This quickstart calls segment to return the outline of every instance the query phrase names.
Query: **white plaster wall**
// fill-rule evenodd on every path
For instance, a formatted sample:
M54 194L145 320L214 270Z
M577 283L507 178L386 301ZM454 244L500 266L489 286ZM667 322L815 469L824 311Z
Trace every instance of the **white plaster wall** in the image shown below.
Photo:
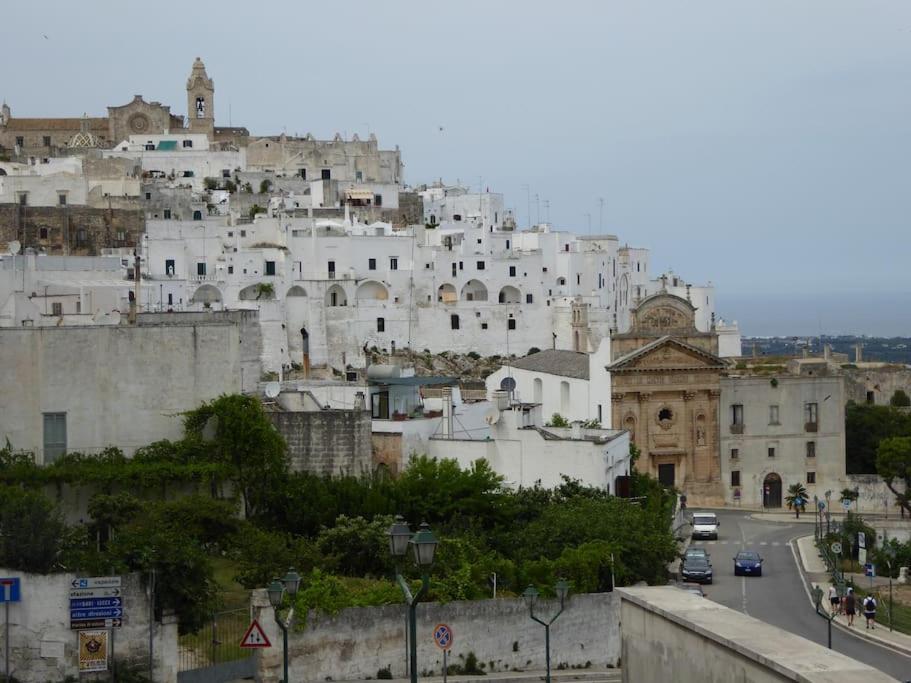
M48 175L24 175L0 176L0 203L18 203L20 193L28 193L27 206L59 206L59 194L63 193L67 195L67 205L86 205L88 190L85 175L79 174L64 172Z
M310 613L306 630L289 632L289 678L295 682L375 679L378 670L388 667L395 678L404 678L404 622L402 605L347 609L334 616ZM440 675L442 668L442 652L433 641L432 632L437 624L445 622L453 629L454 644L449 656L449 664L462 661L472 651L480 662L494 663L493 672L544 670L543 628L528 618L528 610L521 598L503 599L442 604L422 603L417 607L418 667L430 675ZM617 600L614 593L570 595L564 612L551 629L552 668L584 668L587 662L598 668L619 666L620 638ZM262 683L276 683L281 677L281 650L275 647L256 652L256 680ZM257 591L254 597L254 612L272 642L281 642L281 637L264 591ZM539 607L543 614L555 613L554 601L542 600Z
M29 574L0 568L0 577L21 577L22 601L10 605L10 670L15 679L24 683L43 683L61 680L70 676L78 677L78 632L69 628L69 586L77 575L72 573L43 575ZM140 574L130 574L122 577L123 605L125 613L122 627L114 630L114 655L119 660L147 661L149 637L149 598ZM155 623L153 635L153 680L157 683L176 683L178 654L177 622L174 616L165 616L163 623Z
M140 327L116 326L0 329L0 366L8 370L0 375L0 441L8 438L15 449L34 451L41 461L43 454L43 412L66 412L68 451L96 452L113 444L130 454L137 448L157 440L179 438L183 433L180 413L225 393L235 393L241 390L241 352L238 326L228 323L213 323Z

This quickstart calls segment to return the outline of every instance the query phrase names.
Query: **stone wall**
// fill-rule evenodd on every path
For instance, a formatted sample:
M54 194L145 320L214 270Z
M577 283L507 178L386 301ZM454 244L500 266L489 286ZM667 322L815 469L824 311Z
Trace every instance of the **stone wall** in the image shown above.
M308 617L306 630L289 632L289 679L296 682L376 678L378 670L388 668L394 678L405 678L405 633L404 604L381 607L345 609L333 617L311 613ZM516 598L482 601L420 604L417 611L418 668L421 676L441 674L443 653L432 640L432 631L437 624L446 623L452 628L455 641L448 659L451 664L463 664L469 653L473 653L488 672L523 670L543 670L545 666L544 628L531 620L523 599ZM620 653L619 601L615 593L570 595L564 612L551 628L552 667L617 667ZM262 683L274 683L281 678L281 648L272 647L256 654L256 680ZM254 612L272 643L282 642L264 590L254 594ZM540 615L547 618L556 612L557 605L551 601L540 601L537 609Z
M367 411L330 409L316 411L270 412L270 419L287 442L291 471L306 472L321 475L359 474L372 471L371 414Z
M14 678L22 683L43 683L78 677L78 631L69 629L69 593L75 574L36 575L0 568L0 576L21 578L21 602L10 604L10 670ZM144 665L148 662L149 632L149 598L140 573L122 576L122 594L124 614L122 627L114 629L114 656L117 661ZM176 617L167 615L153 626L153 670L155 683L175 683L177 679L178 631ZM110 675L101 674L103 681Z
M377 465L384 465L392 474L396 474L404 466L402 448L402 443L403 437L401 433L391 433L373 432L372 437L372 442L373 462Z
M19 239L23 248L43 249L50 254L87 255L100 255L103 248L127 247L131 248L138 244L145 229L144 213L140 209L130 210L115 208L94 208L82 206L48 207L20 206L16 204L0 204L0 244Z
M825 681L829 683L845 683L856 681L875 683L895 680L882 672L839 653L719 604L670 586L618 589L617 594L621 601L623 681L749 681L753 683L788 681Z
M875 405L889 405L894 392L900 388L911 397L911 368L896 366L865 369L862 365L855 368L844 368L846 399L861 404L868 404L868 394L871 396Z

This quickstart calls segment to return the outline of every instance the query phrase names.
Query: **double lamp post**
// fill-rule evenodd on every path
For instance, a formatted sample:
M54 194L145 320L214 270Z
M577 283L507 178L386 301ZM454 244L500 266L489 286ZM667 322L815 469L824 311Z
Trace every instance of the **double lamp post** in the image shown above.
M293 600L299 589L301 577L292 567L282 580L275 578L267 589L270 604L273 608L275 621L282 631L283 641L283 683L288 683L288 629L293 618L294 609L293 604L285 621L281 618L279 612L284 602L286 592Z
M401 516L397 516L393 524L387 532L390 552L396 563L396 580L404 595L408 608L409 675L411 683L417 683L418 678L417 663L417 643L416 610L418 602L426 595L430 585L429 569L432 565L438 542L426 523L422 523L416 533L412 534L411 529ZM413 552L413 560L422 573L422 582L419 591L413 594L407 581L401 574L400 563L406 555L410 546Z

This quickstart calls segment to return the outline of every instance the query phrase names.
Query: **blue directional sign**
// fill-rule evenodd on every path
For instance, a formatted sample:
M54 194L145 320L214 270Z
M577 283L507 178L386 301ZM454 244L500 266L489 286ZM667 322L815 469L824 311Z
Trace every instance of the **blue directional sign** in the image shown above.
M9 602L19 602L21 599L21 594L20 577L11 577L9 578L0 578L0 603Z
M92 609L105 608L118 608L122 607L122 598L94 598L90 599L70 599L70 610Z
M864 572L865 576L871 577L875 577L875 567L873 563L868 563L864 565Z
M76 620L95 619L118 618L123 616L123 610L119 608L101 608L103 609L70 610L70 620Z

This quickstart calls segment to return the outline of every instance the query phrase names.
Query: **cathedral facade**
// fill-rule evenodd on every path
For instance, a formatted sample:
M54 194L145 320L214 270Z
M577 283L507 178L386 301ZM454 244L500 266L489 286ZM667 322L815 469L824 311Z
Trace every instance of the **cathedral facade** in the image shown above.
M685 299L662 291L643 300L633 309L630 330L612 337L612 362L608 367L612 380L612 425L628 430L640 453L636 466L639 471L651 474L664 484L675 487L687 494L692 504L723 503L719 449L720 435L719 427L720 381L727 365L718 355L718 340L714 331L700 332L695 326L696 308Z

